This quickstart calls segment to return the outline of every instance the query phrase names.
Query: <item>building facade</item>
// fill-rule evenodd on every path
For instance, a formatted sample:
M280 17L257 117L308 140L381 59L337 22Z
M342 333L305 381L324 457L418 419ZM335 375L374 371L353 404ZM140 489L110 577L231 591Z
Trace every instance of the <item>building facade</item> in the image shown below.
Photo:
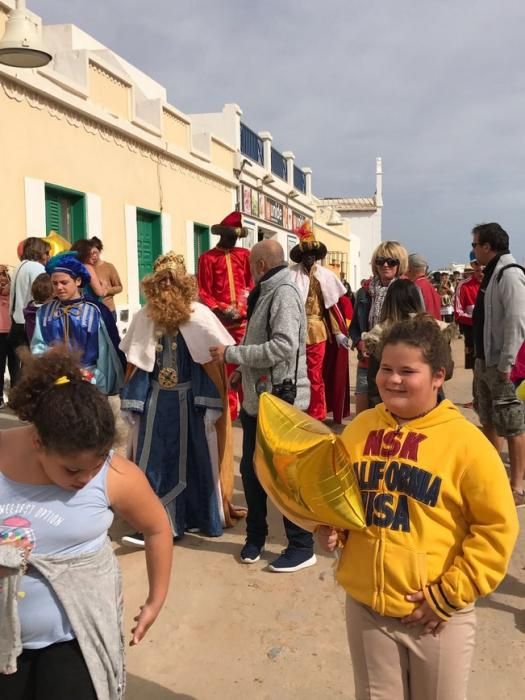
M346 262L350 254L349 246L350 232L348 223L341 217L334 221L323 202L312 194L312 170L308 167L298 167L293 152L279 150L274 146L272 134L267 131L257 131L251 128L243 121L241 108L235 104L226 104L220 113L191 114L194 128L213 133L233 147L236 153L236 165L234 172L237 182L237 206L243 214L244 225L249 229L249 236L240 243L249 248L255 243L265 238L274 238L280 242L288 259L290 250L299 241L294 231L306 221L312 222L316 235L327 247L330 253L344 253ZM329 255L323 264L328 264Z
M0 141L2 184L0 194L3 252L2 263L15 265L17 244L26 236L45 236L53 229L71 241L96 235L104 242L104 257L116 265L125 287L116 299L122 326L140 304L140 281L151 269L155 256L171 248L185 255L190 270L211 225L222 219L236 205L235 150L218 136L195 131L190 117L168 103L166 89L73 25L43 26L44 42L55 58L43 69L25 70L0 66ZM15 4L12 0L0 0L0 35L9 9Z
M240 243L249 248L264 237L279 240L287 256L298 240L294 231L308 220L329 251L324 263L357 288L360 277L368 275L370 254L381 237L381 184L378 160L377 191L373 198L319 199L312 193L312 169L297 166L294 153L277 149L269 132L252 130L244 121L241 108L227 103L219 113L185 114L168 102L167 89L74 25L43 25L43 39L54 58L47 67L31 70L0 66L1 165L0 214L3 225L3 258L0 262L15 266L17 244L26 236L44 236L55 230L71 242L96 235L104 242L104 257L117 266L125 289L116 299L121 331L141 302L140 280L151 271L155 256L170 249L184 254L189 273L195 272L199 255L215 245L209 230L235 207L241 211L250 235ZM15 6L14 0L0 0L0 37L10 8Z

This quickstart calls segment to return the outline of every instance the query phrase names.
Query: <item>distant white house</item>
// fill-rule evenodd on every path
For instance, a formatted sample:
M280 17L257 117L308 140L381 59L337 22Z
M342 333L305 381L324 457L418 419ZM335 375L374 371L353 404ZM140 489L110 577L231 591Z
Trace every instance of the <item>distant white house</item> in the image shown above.
M350 255L347 280L354 290L359 289L361 279L369 277L372 273L370 262L373 251L382 240L382 209L383 205L382 192L382 161L379 156L376 160L376 191L373 196L365 197L331 197L320 200L322 206L330 207L350 224Z

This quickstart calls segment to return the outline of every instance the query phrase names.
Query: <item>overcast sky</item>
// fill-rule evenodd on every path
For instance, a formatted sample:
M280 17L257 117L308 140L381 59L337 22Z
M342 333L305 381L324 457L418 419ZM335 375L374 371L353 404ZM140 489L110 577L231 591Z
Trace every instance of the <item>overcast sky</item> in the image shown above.
M521 263L525 256L525 2L517 0L258 0L28 0L28 6L48 23L74 23L164 85L170 102L184 112L219 111L226 102L238 102L244 113L243 120L256 131L270 130L277 149L294 151L297 165L313 167L313 191L319 196L360 196L373 194L375 187L375 156L383 157L384 181L383 239L400 239L410 250L425 253L434 267L468 259L473 224L498 220L511 236L511 249Z

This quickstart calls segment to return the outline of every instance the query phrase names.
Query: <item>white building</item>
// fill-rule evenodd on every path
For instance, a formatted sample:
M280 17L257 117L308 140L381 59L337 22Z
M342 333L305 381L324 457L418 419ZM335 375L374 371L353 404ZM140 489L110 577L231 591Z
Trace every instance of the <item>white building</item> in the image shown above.
M332 251L338 258L343 254L346 261L350 253L348 223L341 218L326 215L326 210L332 210L312 194L312 170L308 167L297 167L294 154L290 151L280 151L274 146L272 135L267 131L257 132L246 125L242 119L242 111L237 104L226 104L220 113L191 114L191 119L196 135L200 128L204 134L212 134L233 147L237 154L237 161L234 173L238 181L237 204L243 215L243 223L249 230L249 236L240 243L248 248L264 238L275 238L282 246L288 258L290 250L299 241L293 232L307 220L312 221L316 237L326 245L329 252L325 264L330 264Z
M382 240L382 209L383 205L382 190L382 162L380 156L376 160L376 191L373 196L365 197L322 198L321 205L331 207L340 214L343 219L348 221L350 226L350 256L347 280L354 290L359 289L361 278L368 278L372 273L370 262L374 250Z

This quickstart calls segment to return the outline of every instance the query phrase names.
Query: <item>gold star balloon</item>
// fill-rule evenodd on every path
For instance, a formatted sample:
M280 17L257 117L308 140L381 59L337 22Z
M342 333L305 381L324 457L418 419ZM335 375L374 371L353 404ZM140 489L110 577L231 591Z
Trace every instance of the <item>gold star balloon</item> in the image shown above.
M71 243L55 231L51 231L48 236L42 239L49 243L50 247L50 256L52 257L60 253L68 251L71 247Z
M256 473L263 488L279 510L288 518L306 530L313 531L320 523L339 529L362 529L366 525L360 491L348 453L341 440L323 424L269 393L263 393L260 398L255 456Z

